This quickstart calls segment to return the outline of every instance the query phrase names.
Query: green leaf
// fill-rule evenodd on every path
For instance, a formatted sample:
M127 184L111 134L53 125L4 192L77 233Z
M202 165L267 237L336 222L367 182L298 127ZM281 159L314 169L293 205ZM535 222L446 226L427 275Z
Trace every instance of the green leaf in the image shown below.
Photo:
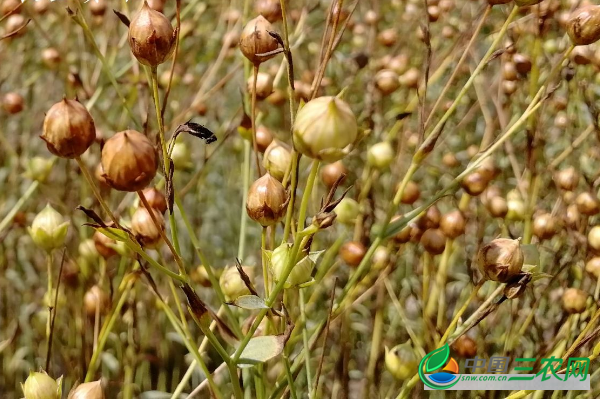
M449 357L449 353L450 353L448 344L445 344L442 348L435 350L429 354L425 367L427 373L434 371L445 365Z
M107 227L105 228L100 227L95 229L111 239L116 240L114 241L126 242L130 241L129 237L126 232L120 229L116 228Z
M240 356L238 364L241 368L265 362L279 355L283 350L285 342L285 338L283 334L276 336L263 336L255 337L250 340Z
M244 295L239 297L229 304L231 304L241 308L250 310L263 309L268 309L269 307L265 303L263 299L258 296L254 295Z

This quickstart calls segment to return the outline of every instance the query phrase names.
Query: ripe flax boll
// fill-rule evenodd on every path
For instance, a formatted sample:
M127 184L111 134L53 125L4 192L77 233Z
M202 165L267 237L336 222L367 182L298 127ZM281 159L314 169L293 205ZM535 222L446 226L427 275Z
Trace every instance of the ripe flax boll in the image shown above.
M155 67L165 62L173 52L175 45L176 34L169 20L161 13L151 8L145 0L144 3L139 11L132 19L129 26L128 37L131 50L133 54L140 63L151 67Z
M141 133L133 130L128 130L117 133L106 142L102 150L102 166L107 184L116 190L133 192L146 188L156 174L158 163L158 158L156 149L147 137Z
M51 107L45 116L43 127L43 132L40 137L45 141L48 149L51 153L64 158L75 158L81 156L93 143L96 137L96 131L93 118L84 106L76 100L69 100L65 98Z

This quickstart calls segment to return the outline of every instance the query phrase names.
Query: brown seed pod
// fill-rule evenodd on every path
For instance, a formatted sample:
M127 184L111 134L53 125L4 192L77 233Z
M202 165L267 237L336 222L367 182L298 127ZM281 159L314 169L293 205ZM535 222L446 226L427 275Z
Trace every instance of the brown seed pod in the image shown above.
M427 229L422 235L420 239L421 244L427 252L433 255L437 255L443 253L445 247L446 241L446 237L440 229L434 228L432 229Z
M518 75L515 63L511 61L506 61L502 66L502 75L504 80L509 81L515 81L518 79Z
M210 281L208 273L206 269L203 265L201 265L196 268L191 270L190 273L190 277L192 281L199 284L204 287L211 287L212 285L211 281Z
M380 44L381 44L386 47L390 47L396 44L396 43L398 39L398 35L395 29L391 28L382 31L378 34L377 38Z
M535 217L533 223L533 234L541 240L551 239L556 233L558 228L556 219L552 215L548 213L544 213Z
M492 241L480 248L477 257L477 262L481 272L487 278L498 282L505 283L516 277L521 271L524 261L524 255L521 249L519 240L500 238Z
M600 257L592 257L586 264L585 268L586 272L590 273L594 278L599 279L600 277Z
M257 145L259 152L264 153L269 146L273 141L273 135L268 128L263 125L261 125L256 128L256 139Z
M406 243L410 241L411 227L409 226L405 226L400 232L396 234L393 238L394 241L401 244ZM390 222L394 222L402 218L402 216L401 215L397 215L392 218Z
M60 157L67 158L74 158L82 155L92 144L96 137L96 133L94 121L90 114L84 106L76 100L69 100L65 99L53 105L47 113L43 125L43 133L41 137L46 143L48 150L52 153Z
M23 97L19 94L15 92L6 93L2 99L2 105L4 110L9 114L16 114L21 112L24 108L24 101Z
M587 45L596 42L600 37L600 6L596 5L585 5L575 10L571 15L567 23L567 32L570 38L575 45Z
M350 241L345 243L344 243L340 249L339 253L343 261L347 264L352 267L357 267L365 256L367 250L365 246L361 242L355 241Z
M512 59L517 71L522 75L526 75L530 72L532 67L532 63L530 59L527 55L519 53L517 53L513 55Z
M89 9L93 16L103 16L105 13L107 9L107 1L109 0L95 0L89 2ZM39 1L35 3L37 4L38 2L42 4L42 1Z
M455 210L445 214L441 217L440 226L441 231L443 232L445 236L451 239L455 239L465 233L466 225L466 221L462 213L458 210Z
M153 188L147 188L143 190L143 194L151 208L158 210L162 215L167 211L168 207L166 198L164 194L156 188L152 187Z
M420 73L419 69L413 67L409 69L403 74L399 78L400 85L408 88L417 89L418 87L421 73Z
M491 215L496 218L503 218L507 215L508 211L508 206L507 201L503 198L499 196L496 196L491 198L486 206Z
M41 59L45 66L50 69L56 69L60 63L61 57L59 51L52 47L50 47L43 50L41 54Z
M281 183L267 172L267 173L253 183L248 192L248 196L246 206L247 213L253 220L259 223L263 226L268 226L273 225L284 217L289 200L289 195Z
M268 55L260 55L277 50L279 46L277 40L270 35L269 32L274 30L270 22L265 19L262 15L260 15L247 23L241 34L239 44L240 49L245 57L256 66L270 59L275 56L274 54Z
M110 299L107 293L97 285L95 285L87 291L84 296L84 306L86 313L90 318L94 318L98 309L100 315L106 315L110 309Z
M160 243L162 238L161 233L165 228L165 221L162 213L157 210L152 208L153 215L160 229L156 226L150 213L146 208L142 206L136 210L131 219L131 225L132 231L136 236L137 240L144 246L150 248L156 248Z
M110 187L107 182L105 178L101 163L99 163L95 169L94 174L99 186L102 190L110 190Z
M148 66L155 67L165 62L170 56L174 48L176 34L169 20L161 13L150 8L146 0L141 8L131 21L128 34L130 47L133 54L140 63Z
M503 93L509 96L515 93L517 89L517 83L514 81L504 80L501 85Z
M578 230L580 223L581 215L578 208L576 204L572 204L567 207L564 217L564 221L567 226L572 229Z
M427 209L427 210L416 222L419 227L424 230L428 229L437 228L439 227L441 218L442 216L439 210L436 205L433 205Z
M348 171L344 165L341 160L330 164L325 165L321 170L321 179L323 183L324 183L326 187L331 188L338 179L343 175L347 175Z
M431 5L427 7L427 10L428 18L430 22L437 22L441 14L440 8L435 5Z
M448 152L450 153L445 153L442 159L442 162L446 168L454 168L459 166L460 164L459 160L457 159L455 154Z
M104 399L105 397L101 380L90 382L80 384L69 392L68 399Z
M588 233L588 243L591 248L596 251L600 251L600 224L599 226L595 226L590 229Z
M19 7L23 3L19 0L3 0L0 6L0 9L1 15L6 15L14 10L13 14L17 14L20 13L23 7Z
M256 13L261 15L265 18L271 23L275 22L282 19L282 13L281 4L279 0L257 0L255 3L255 9Z
M133 130L126 130L116 134L107 141L103 147L101 160L105 178L107 182L112 188L123 191L136 191L144 189L152 180L156 174L158 159L155 148L148 138L141 133Z
M571 166L556 173L554 177L554 181L559 188L566 191L572 191L576 189L579 182L580 177L578 173L575 168Z
M26 26L27 22L24 16L20 14L14 13L9 16L4 23L5 25L5 29L4 33L14 33L12 37L21 37L28 31Z
M477 354L477 345L475 341L471 338L465 335L461 335L455 342L452 347L452 348L456 353L458 357L463 358L474 358Z
M107 259L117 254L117 252L112 246L116 245L116 241L107 237L107 236L97 231L93 235L94 244L97 251L103 258Z
M594 195L588 192L581 192L576 198L576 204L580 212L585 215L590 216L598 214L600 211L600 202L598 198Z
M273 79L271 75L267 73L259 72L257 75L256 91L256 95L258 100L262 100L268 97L273 91ZM253 86L254 82L254 77L250 76L247 81L248 92L252 93Z
M468 194L472 196L477 196L482 193L487 187L489 182L480 171L476 171L469 174L462 180L461 185Z
M588 295L585 291L575 288L567 288L562 297L562 301L563 309L567 312L571 314L576 314L580 313L585 312Z
M417 201L420 197L420 191L418 185L413 181L408 181L401 198L401 203L406 204L412 204Z
M385 69L394 71L399 75L407 71L409 66L409 59L407 55L403 54L401 54L391 57L385 62L384 67Z
M399 88L400 84L398 75L395 71L391 70L380 70L375 76L375 83L377 88L382 94L387 95L392 93Z

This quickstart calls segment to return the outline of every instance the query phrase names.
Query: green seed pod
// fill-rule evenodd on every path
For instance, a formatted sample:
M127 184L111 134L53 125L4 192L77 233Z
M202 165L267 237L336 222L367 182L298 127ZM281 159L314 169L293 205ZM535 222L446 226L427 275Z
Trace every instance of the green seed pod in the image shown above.
M394 159L394 150L389 142L381 142L374 145L368 150L367 159L369 165L377 169L382 170L390 166Z
M231 267L226 267L220 277L219 282L224 295L227 301L232 301L243 295L249 295L250 291L245 284L243 280L236 267L230 266ZM244 267L244 271L249 275L250 270Z
M600 6L594 5L585 5L575 10L571 15L567 23L567 32L574 45L586 45L594 43L600 39Z
M298 113L293 128L293 135L294 143L298 151L307 157L328 162L333 162L341 159L349 153L358 136L356 117L346 102L336 97L328 96L317 98L308 102Z
M263 165L273 177L281 182L290 166L292 159L291 149L285 144L274 139L264 152Z
M28 160L27 162L25 175L30 179L37 181L41 183L45 181L50 173L54 162L50 159L45 158L36 156Z
M36 217L35 217L31 226L28 230L35 244L48 252L55 249L63 246L64 244L68 229L69 222L64 219L62 215L55 210L48 204Z
M321 252L316 252L306 255L302 254L300 255L301 259L297 260L291 272L287 278L285 285L286 288L305 285L312 280L312 274L317 258ZM270 268L275 281L278 282L282 279L291 254L292 245L289 243L283 243L270 253L267 253L267 257L270 258Z
M416 373L418 366L418 361L410 345L408 344L401 344L389 349L386 345L385 350L385 364L388 371L398 380L406 380Z
M337 216L337 221L338 221L344 224L354 224L355 221L360 211L360 207L358 203L354 200L350 198L345 198L340 201L340 203L333 209Z
M29 376L23 384L21 385L25 399L60 399L62 394L62 390L61 386L62 382L62 376L57 380L52 379L46 372L30 372Z

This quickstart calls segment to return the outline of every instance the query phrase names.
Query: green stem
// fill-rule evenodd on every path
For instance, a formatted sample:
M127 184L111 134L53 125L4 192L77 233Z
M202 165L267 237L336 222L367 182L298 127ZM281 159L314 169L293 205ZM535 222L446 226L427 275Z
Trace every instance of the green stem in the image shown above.
M32 182L25 192L15 204L4 218L0 223L0 233L9 226L12 222L15 216L27 201L33 194L37 189L39 185L39 181L38 180Z
M52 310L52 288L53 284L52 279L53 259L52 250L47 252L47 287L46 304L48 311L48 316L46 328L46 337L47 349L51 348L50 347L51 331L53 308ZM49 365L49 360L47 360L47 365Z
M170 175L170 159L168 153L164 129L164 122L162 119L160 101L158 87L157 67L155 66L151 68L151 84L153 92L153 97L159 133L159 137L162 151L162 156L165 175L166 180ZM177 230L177 227L173 212L169 212L169 223L171 230L172 241L176 251L175 258L177 259L180 252ZM178 263L180 267L180 273L185 276L186 274L185 269L182 265Z
M312 163L311 170L307 182L305 191L301 202L298 221L298 226L297 231L299 232L304 229L306 216L308 205L310 198L310 193L312 190L318 171L320 163L316 158Z
M87 373L85 378L85 382L89 382L94 379L96 370L98 366L98 359L103 350L109 335L116 321L120 314L120 312L135 281L133 278L128 283L119 300L115 308L113 308L100 333L100 336L98 341L98 345L95 350L90 361Z
M250 143L244 139L244 153L243 176L243 192L241 212L240 223L240 227L238 251L237 258L243 260L245 252L245 248L247 224L247 219L248 219L246 210L247 194L250 183L250 154L251 150Z
M269 279L267 261L264 255L267 248L266 240L267 238L267 227L263 227L261 234L261 259L262 263L263 281L265 293L265 297L269 297L270 290L269 283Z
M177 318L167 304L162 301L157 294L157 298L160 306L167 316L173 327L184 342L187 348L194 356L196 361L200 366L205 375L211 389L218 398L224 398L218 387L215 383L206 365L203 360L198 348L184 332L183 328L177 320Z
M241 354L254 334L260 323L275 302L279 294L283 289L288 278L293 268L304 237L311 234L316 233L317 228L313 226L303 230L299 228L296 237L286 266L281 278L272 292L266 302L267 308L261 310L255 319L247 334L245 335L233 356L232 361L237 364ZM314 160L308 180L303 194L299 216L298 225L300 228L304 226L303 220L305 219L309 200L318 171L319 164L319 160Z
M312 381L312 375L310 361L310 351L308 334L307 321L305 309L305 301L304 290L301 288L299 288L299 292L300 308L301 318L303 326L302 330L303 344L306 353L305 358L305 365L307 381L307 394L308 398L312 398L310 391L313 386Z
M500 31L494 39L488 50L477 66L448 109L432 130L430 135L436 134L443 128L450 117L454 112L467 92L475 81L475 79L485 67L492 56L496 48L504 36L511 22L518 14L519 6L515 5L507 19L505 21Z

